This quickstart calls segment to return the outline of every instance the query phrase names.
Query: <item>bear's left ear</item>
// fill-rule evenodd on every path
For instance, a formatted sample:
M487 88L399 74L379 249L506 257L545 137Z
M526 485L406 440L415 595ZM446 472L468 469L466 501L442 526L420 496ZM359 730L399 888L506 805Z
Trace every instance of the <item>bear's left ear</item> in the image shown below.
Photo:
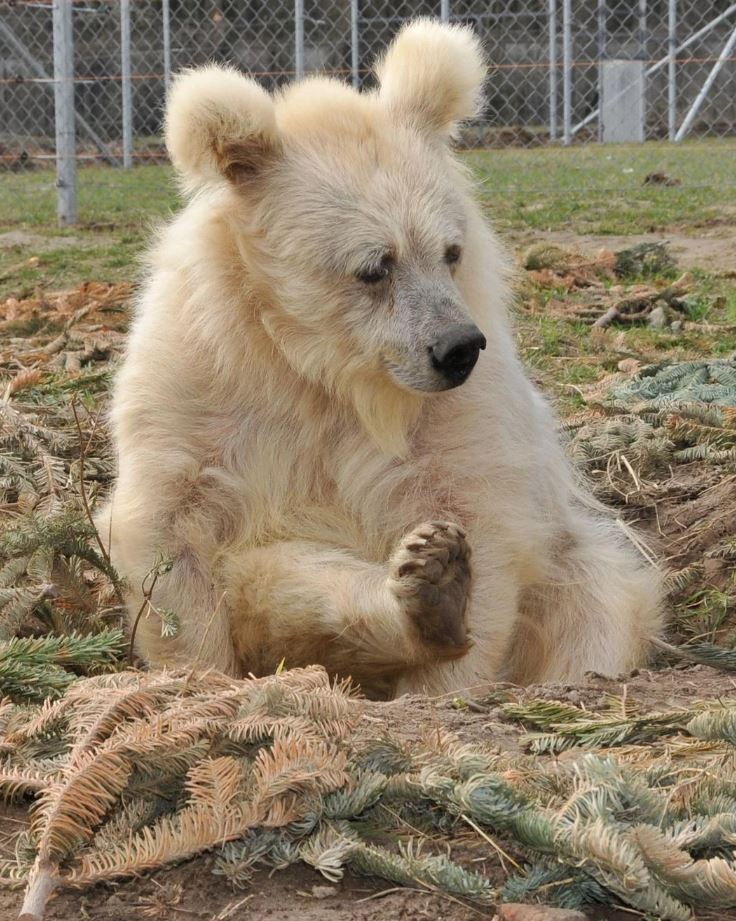
M280 154L281 144L276 125L274 100L258 83L229 67L211 65L185 72L176 79L167 100L165 123L166 144L173 164L189 185L194 188L209 181L225 179L238 184L251 180L263 172Z
M459 123L476 115L481 107L481 92L486 73L485 60L479 40L470 28L440 23L435 20L421 19L408 24L399 33L376 68L380 86L379 98L395 112L421 130L450 137L454 134Z

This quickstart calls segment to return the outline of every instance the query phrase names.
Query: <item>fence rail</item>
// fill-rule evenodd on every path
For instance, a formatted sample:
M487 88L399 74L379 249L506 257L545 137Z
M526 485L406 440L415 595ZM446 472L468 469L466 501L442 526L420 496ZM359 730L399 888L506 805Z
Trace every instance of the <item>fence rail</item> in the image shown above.
M315 71L331 73L359 88L372 85L372 63L404 21L421 15L473 25L486 45L490 66L482 118L466 128L460 142L471 147L563 145L612 141L683 140L688 137L736 137L736 2L691 0L371 0L0 0L0 170L23 171L56 165L60 222L75 221L75 166L96 162L119 168L166 159L159 135L165 94L174 72L212 60L226 61L258 78L268 89Z

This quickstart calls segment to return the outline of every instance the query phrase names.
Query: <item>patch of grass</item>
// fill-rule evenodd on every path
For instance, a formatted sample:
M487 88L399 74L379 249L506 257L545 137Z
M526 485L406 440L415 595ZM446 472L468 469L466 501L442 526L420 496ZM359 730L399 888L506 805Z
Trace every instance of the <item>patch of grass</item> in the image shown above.
M716 357L725 357L736 351L736 335L733 330L716 329L711 334L695 330L676 334L647 327L629 329L626 334L626 346L631 352L655 361L661 360L665 355L675 361L687 360L694 356L712 355Z
M696 228L712 223L736 223L736 144L731 140L699 140L677 145L666 143L551 148L494 150L469 152L465 157L479 178L480 192L490 214L501 226L509 229L566 230L578 233L605 234L626 234L643 233L667 227ZM662 172L681 183L673 186L643 184L645 177L652 172Z
M86 231L138 229L146 220L163 216L178 206L178 196L171 167L159 165L140 165L127 170L103 166L87 166L78 170L78 203L79 223L75 230ZM41 169L25 173L5 174L0 183L0 229L7 230L17 227L27 229L42 228L44 233L53 233L56 228L56 198L55 175L52 170ZM66 231L56 231L62 236Z
M48 170L5 176L0 184L0 234L5 234L4 245L0 245L0 297L28 296L38 289L52 290L75 286L89 280L113 282L132 279L137 271L137 260L148 242L153 224L175 211L179 203L172 170L167 166L147 165L124 170L101 166L87 167L79 170L79 224L63 230L56 226L54 173Z
M95 368L83 370L73 375L62 373L53 373L37 384L33 391L36 397L68 402L71 396L76 394L85 405L89 404L87 408L93 411L95 407L95 401L104 396L109 390L112 374L109 366L99 370Z
M462 155L478 178L480 194L492 219L501 229L568 230L575 233L634 234L667 227L690 228L719 223L736 224L736 143L732 140L700 140L678 145L660 144L470 151ZM0 249L0 297L32 292L36 287L55 288L74 285L86 280L116 281L134 274L136 258L145 245L152 224L176 210L180 203L171 167L149 164L126 170L90 165L79 170L79 224L63 231L56 226L55 174L47 169L4 175L0 184ZM677 187L643 185L644 177L651 172L663 172L682 181ZM732 293L729 309L736 320L736 299ZM39 264L26 264L35 256Z
M600 356L595 354L595 345L590 338L590 328L584 324L545 314L526 314L522 312L516 318L519 343L525 362L545 391L554 395L560 414L577 412L584 404L576 385L597 381L605 373Z
M582 384L595 382L601 377L601 367L589 364L573 364L568 367L567 374L563 375L563 383L572 384Z
M719 322L725 322L732 323L736 322L736 286L733 279L716 276L704 271L695 270L694 274L697 284L697 288L693 296L687 299L692 306L692 319Z
M86 235L61 237L65 244L73 241L73 245L59 245L53 248L53 237L48 243L48 249L39 251L33 260L33 264L22 264L13 272L13 257L17 260L18 247L14 247L11 256L0 248L0 296L29 297L36 289L55 290L74 287L84 282L93 280L111 282L131 280L137 272L137 262L147 242L147 234L142 232L124 242L121 238L105 237L97 242ZM19 249L25 254L35 247L32 240ZM3 270L9 262L11 269L3 279Z

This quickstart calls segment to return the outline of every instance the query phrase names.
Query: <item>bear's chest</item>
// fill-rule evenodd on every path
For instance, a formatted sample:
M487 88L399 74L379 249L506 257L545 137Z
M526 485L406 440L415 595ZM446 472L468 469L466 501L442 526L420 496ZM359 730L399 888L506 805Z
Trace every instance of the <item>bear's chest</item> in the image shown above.
M299 427L262 419L239 426L234 444L232 437L223 458L232 474L242 508L243 537L247 542L292 539L327 541L360 550L368 558L382 559L406 530L424 520L443 516L466 525L469 510L456 476L439 453L426 444L403 460L386 456L362 433L325 428L307 431Z

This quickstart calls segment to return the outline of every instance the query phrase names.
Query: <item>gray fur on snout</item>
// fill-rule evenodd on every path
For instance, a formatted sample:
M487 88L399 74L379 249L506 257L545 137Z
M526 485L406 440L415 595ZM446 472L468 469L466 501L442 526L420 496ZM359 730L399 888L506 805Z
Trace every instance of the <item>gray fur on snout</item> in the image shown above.
M446 268L447 279L440 278L405 269L397 271L393 283L390 333L391 341L384 354L386 368L396 382L404 387L421 392L443 391L455 386L434 367L431 358L431 347L456 326L476 325L461 299Z

